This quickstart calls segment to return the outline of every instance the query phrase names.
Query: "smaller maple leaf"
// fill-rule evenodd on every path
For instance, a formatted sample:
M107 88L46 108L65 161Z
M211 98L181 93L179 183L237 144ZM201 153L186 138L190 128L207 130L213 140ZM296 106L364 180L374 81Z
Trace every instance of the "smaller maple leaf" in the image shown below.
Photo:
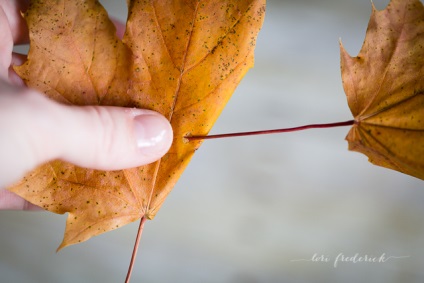
M372 12L363 46L358 56L352 58L341 45L341 68L343 83L350 109L355 119L355 123L346 138L349 143L349 149L366 154L373 164L396 170L424 180L424 29L424 8L420 0L392 0L385 10L377 11L373 4Z

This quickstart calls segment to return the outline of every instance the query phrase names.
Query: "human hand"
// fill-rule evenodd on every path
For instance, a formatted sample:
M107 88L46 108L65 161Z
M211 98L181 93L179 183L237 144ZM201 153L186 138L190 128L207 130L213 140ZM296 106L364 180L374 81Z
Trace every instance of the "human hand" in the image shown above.
M37 207L28 203L21 198L5 189L38 165L54 159L61 159L82 167L104 170L115 170L141 166L152 162L160 158L168 151L173 139L172 129L167 119L155 112L149 110L98 106L69 106L58 104L36 91L25 87L19 77L12 71L11 64L19 65L26 59L13 53L13 46L28 41L28 32L25 24L20 15L20 11L25 11L27 1L0 0L0 209L33 209Z

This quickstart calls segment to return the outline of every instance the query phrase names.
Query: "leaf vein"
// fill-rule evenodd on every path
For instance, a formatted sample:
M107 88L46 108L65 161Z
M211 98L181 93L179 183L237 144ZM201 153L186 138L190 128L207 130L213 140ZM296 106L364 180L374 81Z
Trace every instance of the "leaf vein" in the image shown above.
M211 49L207 52L203 58L199 59L199 61L192 64L194 65L187 67L187 69L185 69L185 72L187 72L193 69L204 61L211 55L213 50L217 47L219 46L219 44L223 42L227 37L230 33L233 30L239 25L241 21L248 13L251 9L255 3L253 1L252 4L249 5L246 10L240 17L224 34Z

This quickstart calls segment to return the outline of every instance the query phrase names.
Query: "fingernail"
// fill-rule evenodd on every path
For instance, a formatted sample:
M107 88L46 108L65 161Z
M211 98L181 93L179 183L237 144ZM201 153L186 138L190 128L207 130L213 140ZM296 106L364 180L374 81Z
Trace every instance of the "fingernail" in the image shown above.
M164 154L169 148L171 144L172 140L172 129L168 121L163 117L157 115L147 114L136 116L134 118L134 126L135 136L138 148L142 149L143 151L148 150L148 152L143 152L154 155L159 154Z

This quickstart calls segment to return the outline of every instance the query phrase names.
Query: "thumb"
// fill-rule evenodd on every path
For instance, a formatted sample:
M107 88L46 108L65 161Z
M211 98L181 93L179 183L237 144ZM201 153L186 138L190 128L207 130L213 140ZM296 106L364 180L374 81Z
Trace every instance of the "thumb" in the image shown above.
M38 165L53 159L61 159L82 167L105 170L116 170L139 166L153 162L160 158L168 151L173 139L172 129L167 119L156 112L148 110L117 107L93 106L86 106L82 107L61 105L46 98L42 95L32 90L25 89L19 93L0 95L0 173L2 177L0 181L0 188L19 180L26 173Z

